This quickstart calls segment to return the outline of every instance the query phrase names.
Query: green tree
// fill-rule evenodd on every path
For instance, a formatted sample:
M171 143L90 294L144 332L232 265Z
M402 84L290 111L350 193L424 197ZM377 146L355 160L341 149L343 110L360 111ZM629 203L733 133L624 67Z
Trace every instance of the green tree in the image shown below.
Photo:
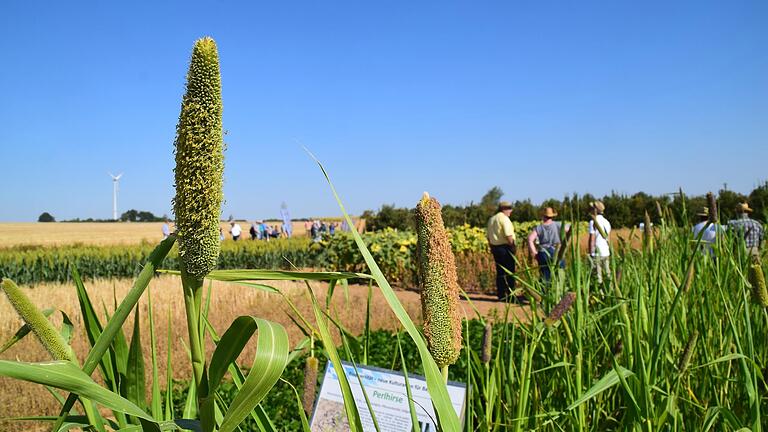
M754 210L753 217L764 222L768 222L768 181L766 181L751 192L748 200L750 205Z
M39 222L55 222L55 218L51 214L47 212L44 212L39 216L38 221Z

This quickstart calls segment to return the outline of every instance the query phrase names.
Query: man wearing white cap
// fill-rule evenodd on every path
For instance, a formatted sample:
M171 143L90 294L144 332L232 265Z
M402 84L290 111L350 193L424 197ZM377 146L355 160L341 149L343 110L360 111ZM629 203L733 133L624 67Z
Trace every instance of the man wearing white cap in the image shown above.
M764 235L763 227L760 223L750 218L749 215L753 210L749 207L748 203L739 203L736 208L737 218L729 221L728 225L731 231L740 235L744 240L747 251L754 256L759 256L759 251Z

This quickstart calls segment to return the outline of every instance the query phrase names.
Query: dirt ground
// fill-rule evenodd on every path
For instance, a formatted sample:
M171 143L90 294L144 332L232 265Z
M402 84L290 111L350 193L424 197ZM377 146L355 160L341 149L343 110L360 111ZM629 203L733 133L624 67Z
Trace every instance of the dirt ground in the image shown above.
M281 323L286 328L292 347L304 337L290 317L298 318L280 295L229 283L214 282L212 288L210 320L220 335L237 316L251 315ZM186 335L186 322L180 283L177 277L165 275L155 278L150 286L154 307L155 330L158 338L158 357L164 359L170 348L176 378L189 377L189 364L185 346ZM32 414L54 415L57 406L53 398L40 386L0 377L0 418ZM40 309L52 307L65 312L75 324L75 334L71 343L81 362L87 353L88 345L74 288L68 285L48 284L23 289ZM366 314L367 286L350 285L348 299L340 286L332 298L331 314L354 334L362 333ZM465 317L472 318L482 315L492 320L501 319L509 311L511 320L518 318L525 321L528 309L496 302L492 297L474 294L469 301L461 299L460 308ZM95 305L113 305L113 295L121 299L130 288L131 280L105 280L85 283ZM280 290L282 294L293 302L301 315L314 324L314 319L306 285L295 282L276 281L268 284ZM1 355L0 359L35 362L49 360L49 356L34 337L29 336ZM371 323L373 328L400 329L400 325L378 288L373 287ZM0 341L6 341L23 324L5 297L0 297ZM418 325L421 321L420 297L416 291L396 291L399 299L410 316ZM140 303L140 318L146 365L150 365L148 310L146 293ZM327 285L313 282L311 287L321 303L325 304ZM239 360L244 364L251 364L255 348L252 340ZM133 323L132 316L123 327L126 337L130 339ZM172 324L172 344L168 346L166 330L169 317ZM9 425L0 423L0 430L30 430ZM58 326L61 321L61 315L57 312L52 321ZM160 363L160 377L166 376L164 362Z

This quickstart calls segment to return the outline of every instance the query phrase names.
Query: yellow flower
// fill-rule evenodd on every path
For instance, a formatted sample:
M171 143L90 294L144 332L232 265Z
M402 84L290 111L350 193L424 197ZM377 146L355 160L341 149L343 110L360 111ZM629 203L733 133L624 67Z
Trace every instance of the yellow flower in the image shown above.
M407 252L408 250L407 246L403 245L401 245L399 249L400 252Z

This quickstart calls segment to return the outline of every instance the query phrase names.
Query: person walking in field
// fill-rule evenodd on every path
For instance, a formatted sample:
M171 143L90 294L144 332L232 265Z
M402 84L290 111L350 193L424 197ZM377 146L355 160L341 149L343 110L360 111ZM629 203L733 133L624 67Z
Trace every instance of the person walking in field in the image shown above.
M600 200L590 203L590 211L593 218L589 221L588 234L588 245L593 272L596 276L597 284L602 285L604 275L610 278L610 253L609 240L611 229L611 224L604 216L605 206ZM602 236L605 234L608 238ZM602 234L600 229L598 228L602 228Z
M515 276L514 278L515 267L516 237L514 227L510 219L512 211L512 204L506 201L501 201L498 206L497 213L488 220L486 234L494 260L496 264L496 284L497 296L500 301L506 301L510 298L510 294L515 286Z
M709 255L714 256L714 251L713 246L716 241L718 231L722 231L722 228L715 223L708 223L710 219L709 207L703 207L696 215L700 221L693 227L692 231L694 236L694 240L698 239L701 235L702 252Z
M535 227L528 237L528 246L531 256L534 256L539 266L541 277L546 284L551 281L552 271L557 266L564 269L564 260L559 263L555 263L557 250L561 243L560 234L561 223L552 219L558 215L551 207L546 207L541 212L541 223Z
M762 226L759 222L752 219L749 216L753 211L747 203L739 203L736 208L737 218L729 221L728 226L731 231L743 238L748 253L753 256L759 256L759 252L764 236L764 231Z
M167 239L171 233L169 223L169 219L165 218L164 222L161 229L163 237L163 239Z
M234 221L233 221L229 224L231 225L230 232L234 241L238 241L242 233L242 229L240 225Z

